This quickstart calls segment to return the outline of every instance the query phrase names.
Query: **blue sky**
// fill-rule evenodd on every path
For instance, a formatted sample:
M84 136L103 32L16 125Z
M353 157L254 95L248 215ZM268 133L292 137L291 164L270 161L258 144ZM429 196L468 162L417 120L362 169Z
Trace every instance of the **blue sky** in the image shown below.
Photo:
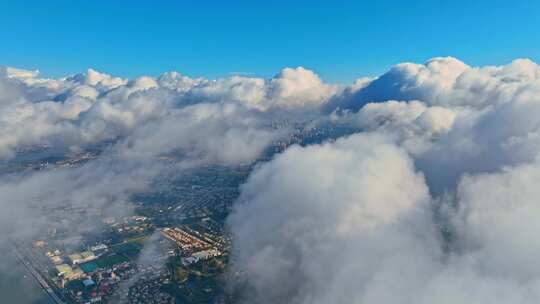
M361 76L380 74L394 64L405 61L423 62L431 57L452 55L472 65L502 64L518 57L526 57L540 62L540 1L319 1L234 1L136 1L67 0L63 1L0 1L0 64L39 70L46 76L58 76L80 72L89 67L120 76L157 75L168 70L176 70L191 76L219 77L238 72L270 78L284 66L302 66L315 70L326 81L348 83Z

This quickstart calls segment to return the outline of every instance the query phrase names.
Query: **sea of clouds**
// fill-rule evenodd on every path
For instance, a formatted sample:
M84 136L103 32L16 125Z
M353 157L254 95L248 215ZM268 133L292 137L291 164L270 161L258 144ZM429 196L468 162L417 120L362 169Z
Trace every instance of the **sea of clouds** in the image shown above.
M232 289L241 288L244 303L487 303L538 303L540 299L540 239L535 235L540 227L540 158L540 66L523 58L502 66L471 67L455 58L433 58L424 64L402 63L376 78L361 78L352 85L326 84L313 72L304 68L286 68L271 79L236 76L214 80L190 78L176 72L128 80L93 71L58 79L42 79L37 72L5 67L0 70L0 159L7 163L23 150L41 145L75 152L95 143L112 142L97 160L75 168L0 176L0 227L5 234L21 230L30 220L39 223L40 213L34 206L62 204L93 204L120 212L131 192L144 190L152 179L168 171L208 164L234 165L254 163L273 142L287 137L291 129L271 127L273 122L282 120L346 126L357 130L354 134L308 146L293 145L267 162L255 165L227 222L234 239L228 280ZM161 156L182 151L183 159L173 166L156 160Z

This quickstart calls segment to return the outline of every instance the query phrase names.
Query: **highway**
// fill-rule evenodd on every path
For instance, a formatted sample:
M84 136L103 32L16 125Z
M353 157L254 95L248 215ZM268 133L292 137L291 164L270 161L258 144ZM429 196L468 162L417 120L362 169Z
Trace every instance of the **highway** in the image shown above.
M36 280L44 291L45 291L55 304L67 304L60 299L51 287L41 275L33 266L30 261L26 258L24 254L21 253L19 248L14 244L13 245L14 251L16 255L35 280Z

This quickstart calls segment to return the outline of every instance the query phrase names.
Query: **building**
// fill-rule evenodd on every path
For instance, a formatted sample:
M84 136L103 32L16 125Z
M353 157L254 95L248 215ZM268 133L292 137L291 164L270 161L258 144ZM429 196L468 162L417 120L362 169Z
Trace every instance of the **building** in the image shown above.
M72 268L70 265L66 264L60 264L62 265L57 265L55 268L57 272L57 275L67 281L69 281L75 279L81 278L84 274L80 268Z
M63 259L60 256L54 255L50 256L49 258L54 265L59 265L63 263Z
M196 263L200 260L198 258L191 256L183 258L182 257L181 261L184 266L188 266L192 264Z
M211 258L216 257L221 255L221 252L215 249L208 249L210 250L205 250L197 252L191 255L199 260L207 260Z
M181 261L184 266L188 266L192 264L196 263L202 260L202 261L210 259L214 257L217 257L221 255L221 252L215 249L208 249L210 250L205 250L193 253L191 256L187 257L181 259Z
M160 231L166 238L176 243L182 250L186 251L191 250L195 250L208 249L212 247L209 243L179 228L165 228Z
M85 251L80 253L75 253L68 256L68 258L70 261L72 265L76 265L90 261L91 261L97 258L96 257L93 252L89 251Z
M89 249L96 254L96 253L100 253L107 250L107 245L103 244L100 244L93 246Z

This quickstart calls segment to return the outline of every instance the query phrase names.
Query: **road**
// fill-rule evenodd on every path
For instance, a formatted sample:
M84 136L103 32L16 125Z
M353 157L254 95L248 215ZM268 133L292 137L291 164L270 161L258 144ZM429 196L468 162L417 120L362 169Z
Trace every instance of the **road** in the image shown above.
M51 287L25 256L15 244L13 244L14 251L16 255L35 280L38 282L41 287L53 301L56 304L67 304L60 299Z

